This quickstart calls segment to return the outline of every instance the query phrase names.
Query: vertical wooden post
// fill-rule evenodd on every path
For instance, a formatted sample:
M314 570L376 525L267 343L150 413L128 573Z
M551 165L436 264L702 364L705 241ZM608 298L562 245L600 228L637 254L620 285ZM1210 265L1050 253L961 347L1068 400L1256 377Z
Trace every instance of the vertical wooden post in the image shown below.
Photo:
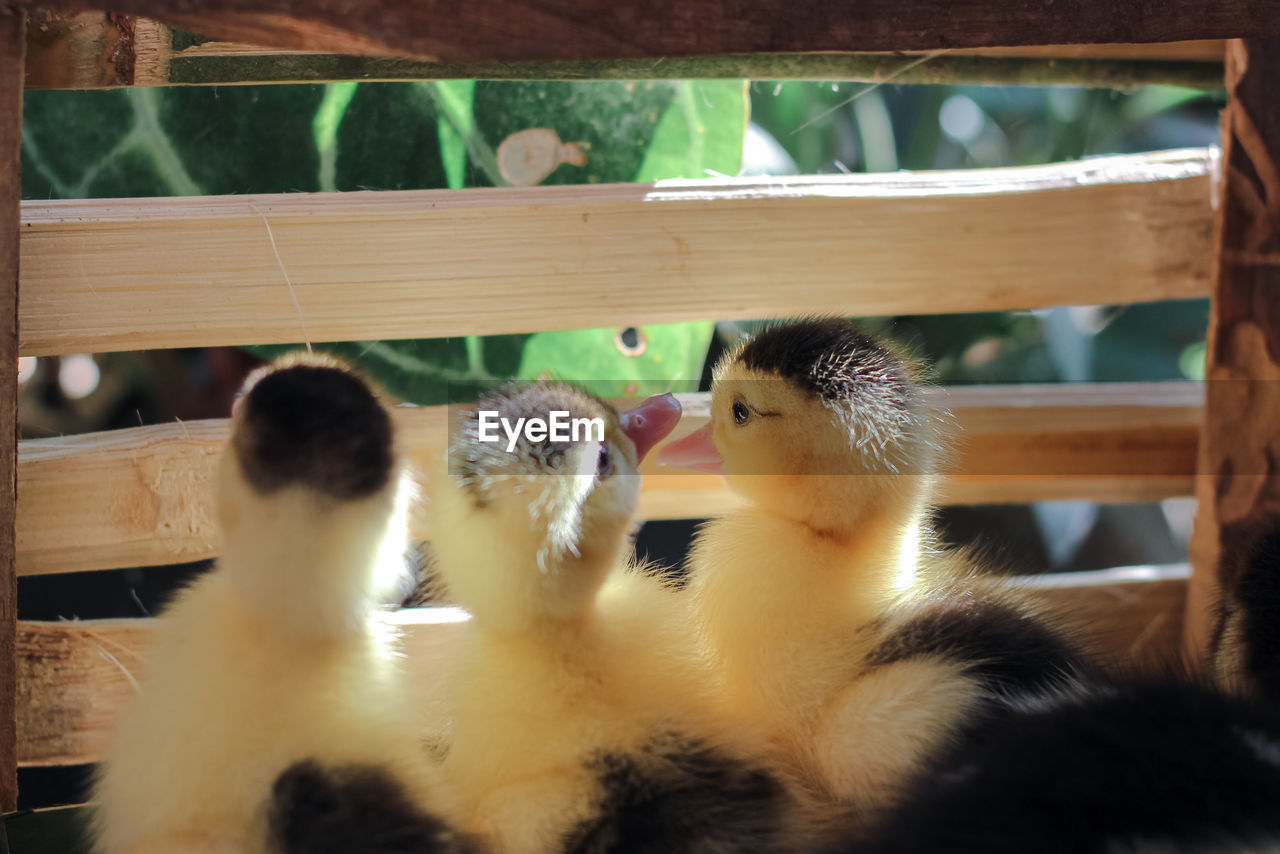
M21 121L25 39L25 12L0 6L0 811L16 810L17 796L15 706L16 683L15 674L16 585L15 546L17 427L18 267L21 185L20 176Z
M1213 621L1211 611L1220 590L1228 595L1260 532L1280 521L1280 38L1228 41L1226 69L1229 101L1223 122L1223 168L1218 215L1213 302L1209 330L1205 421L1201 436L1197 496L1199 504L1191 551L1194 569L1188 600L1186 631L1187 652L1198 657L1206 650Z
M0 558L0 811L14 811L17 802L15 696L16 565L15 560L16 474L17 441L18 267L21 186L20 175L21 122L25 37L25 12L0 6Z
M15 562L16 471L17 444L18 266L21 186L20 175L21 121L25 39L25 12L0 6L0 811L15 810L17 800L15 702L16 567Z

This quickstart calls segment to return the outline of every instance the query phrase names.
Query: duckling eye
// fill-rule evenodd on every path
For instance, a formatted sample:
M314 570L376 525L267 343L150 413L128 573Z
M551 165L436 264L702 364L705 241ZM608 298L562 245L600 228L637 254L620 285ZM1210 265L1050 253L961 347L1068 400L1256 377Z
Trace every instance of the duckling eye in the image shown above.
M601 443L596 470L597 477L605 477L611 474L613 470L612 459L609 446Z
M741 401L735 401L732 408L735 422L740 425L746 423L749 419L751 414L749 408Z

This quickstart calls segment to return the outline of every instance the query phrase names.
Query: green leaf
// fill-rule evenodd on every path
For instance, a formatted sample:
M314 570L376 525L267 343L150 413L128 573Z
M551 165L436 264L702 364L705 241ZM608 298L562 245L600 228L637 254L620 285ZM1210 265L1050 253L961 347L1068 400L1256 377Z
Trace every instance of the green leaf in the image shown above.
M124 90L86 91L58 91L24 92L21 157L23 198L33 199L85 197L104 154L113 151L128 138L132 130L130 105Z
M437 125L441 158L449 188L458 190L464 186L468 153L468 141L474 136L474 118L472 112L476 83L472 80L431 81L440 115Z
M634 180L644 182L675 178L705 178L709 173L735 175L740 171L743 143L749 116L745 81L679 81L674 84L675 96L663 115Z
M545 185L633 181L656 130L661 116L673 99L673 85L659 81L615 81L584 83L552 81L511 82L482 81L476 84L474 102L475 130L494 153L508 137L523 130L543 128L554 131L564 143L580 143L587 160L585 165L562 164L541 182ZM487 172L471 174L474 184L500 184Z
M336 181L337 137L339 127L359 84L352 82L327 83L320 105L316 111L312 125L316 148L320 157L319 187L322 192L331 192L337 190Z
M135 88L128 91L138 117L138 127L146 132L148 148L155 154L158 172L170 182L174 194L189 192L180 186L184 176L204 194L280 193L318 190L319 158L313 131L314 116L324 97L324 85L299 85L295 86L193 87L174 89ZM153 107L156 119L154 126L148 121Z
M338 151L336 181L338 190L401 190L439 188L446 185L446 178L440 156L437 113L434 104L415 83L361 84L350 104L338 132L337 145Z
M700 322L633 327L634 337L617 327L532 334L526 344L517 375L520 379L558 379L572 382L603 397L641 397L671 391L696 390L715 324Z
M437 339L358 342L321 343L314 346L315 351L332 354L356 366L374 378L395 398L422 405L438 405L471 400L497 382L514 376L518 370L525 343L530 335L479 336ZM268 345L247 348L268 360L304 348L302 344Z

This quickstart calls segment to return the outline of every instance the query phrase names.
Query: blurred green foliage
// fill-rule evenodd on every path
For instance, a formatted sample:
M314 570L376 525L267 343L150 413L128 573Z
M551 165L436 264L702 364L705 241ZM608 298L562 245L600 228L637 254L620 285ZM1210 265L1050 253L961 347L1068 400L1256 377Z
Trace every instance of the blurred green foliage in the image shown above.
M23 193L27 199L486 187L529 181L527 172L502 172L500 145L514 134L540 128L537 141L573 143L585 156L585 165L552 161L543 184L570 184L702 177L739 172L749 110L744 81L530 82L425 81L405 83L134 89L99 92L28 92L25 97ZM574 380L634 396L693 388L701 375L713 328L709 321L646 327L626 333L645 346L625 346L618 328L447 339L323 344L319 347L352 359L401 398L424 404L461 400L496 380L547 376ZM297 346L252 348L267 357Z
M1217 115L1225 101L1224 93L1155 86L1129 92L1071 87L900 86L853 83L757 81L751 84L753 133L749 135L744 167L749 173L820 173L1001 167L1048 163L1090 156L1212 145L1218 141ZM951 383L1155 380L1201 377L1208 304L1204 299L1109 308L1066 308L1029 312L863 319L911 344L932 366L938 381Z
M30 198L484 187L507 184L498 156L504 139L541 127L585 154L585 166L562 161L540 180L546 184L645 181L713 175L809 173L1010 166L1043 163L1095 155L1213 144L1222 94L1153 86L1126 93L1068 87L911 86L757 81L747 89L742 81L534 82L423 81L403 83L137 89L96 92L28 92L25 100L23 193ZM944 382L1170 379L1201 374L1207 302L990 314L867 319L914 346ZM617 328L470 338L323 345L360 363L397 394L420 403L460 399L498 378L548 376L609 382L635 395L689 387L701 376L712 326L706 322L643 328L644 348L623 347ZM741 326L725 325L721 336L729 342ZM289 348L256 348L266 356Z

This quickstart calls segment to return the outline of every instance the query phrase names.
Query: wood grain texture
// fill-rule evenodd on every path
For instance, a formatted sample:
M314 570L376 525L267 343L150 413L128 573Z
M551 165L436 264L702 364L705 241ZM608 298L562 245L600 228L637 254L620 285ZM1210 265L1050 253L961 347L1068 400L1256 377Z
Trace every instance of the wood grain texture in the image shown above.
M1123 87L1162 84L1221 89L1223 42L1214 40L1145 45L1043 46L951 52L918 65L912 56L893 54L741 54L683 57L505 62L436 63L413 59L302 52L223 42L197 43L155 21L99 12L63 13L37 9L28 39L27 88L94 88L136 85L228 85L232 84L425 79L526 79L587 80L747 78L759 80L798 79L876 82L890 78L899 83L947 83L970 82L1037 85L1068 83Z
M70 12L41 8L32 9L28 25L24 88L89 89L133 84L138 55L135 39L135 21L131 16L99 11Z
M272 53L242 52L221 54L184 52L169 59L166 77L135 77L137 85L232 85L265 83L463 79L496 80L651 80L706 79L804 80L931 85L979 84L988 85L1081 85L1102 88L1129 89L1149 85L1167 85L1206 90L1222 89L1223 73L1221 62L1146 60L1066 59L1016 56L940 55L918 63L913 55L857 53L791 54L725 54L681 58L556 61L438 63L407 59L277 51Z
M815 313L881 315L1004 310L1068 304L1111 304L1206 295L1212 222L1208 153L1195 149L1024 168L775 179L732 179L617 185L23 203L21 353L30 355L301 341L300 312L312 341L395 339L520 332L707 319L745 319Z
M1106 570L1047 574L1020 578L1014 582L1037 593L1049 607L1106 659L1116 666L1160 673L1179 658L1188 580L1192 569L1186 564L1160 566L1126 567Z
M1061 0L1052 4L1009 3L1005 0L863 0L855 6L818 0L703 0L694 4L680 0L630 0L492 0L484 3L460 4L434 0L200 0L112 0L115 11L149 17L223 41L354 54L406 54L448 61L660 57L732 53L909 50L1052 44L1135 43L1280 35L1280 9L1271 0L1127 0L1119 4L1102 0ZM102 0L63 0L71 9L99 9ZM19 0L19 5L39 6L36 0Z
M18 622L19 763L23 765L59 765L89 763L100 759L119 710L135 692L146 663L146 651L153 638L154 619L126 619L52 622ZM392 621L404 630L406 651L421 677L413 679L414 703L429 715L444 716L438 692L440 668L447 659L462 613L453 608L411 609L392 615Z
M16 371L19 313L19 225L22 88L25 36L25 18L0 5L0 367L0 478L0 813L16 809L17 798L14 677L15 669L16 571L15 553L17 500L16 495L18 383Z
M149 619L19 623L19 761L24 765L60 765L93 762L100 758L119 709L135 689L135 683L142 673L156 620ZM1036 589L1045 604L1095 639L1100 651L1121 664L1139 664L1176 653L1185 589L1185 568L1122 570L1066 574L1072 577L1032 578L1014 582ZM437 728L432 718L444 714L438 676L446 666L464 613L450 607L401 610L392 619L405 630L405 648L418 708L427 710L428 731Z
M1201 391L1194 383L1046 386L958 387L929 393L953 413L957 428L956 451L942 495L948 503L1015 502L1065 497L1118 501L1153 500L1192 491ZM211 499L214 462L230 428L227 421L203 421L23 442L19 445L18 572L25 575L175 563L212 557L218 550L217 534ZM641 515L646 519L698 518L720 514L738 501L717 476L659 468L651 455L642 467ZM434 407L397 409L405 444L419 470L429 470L446 438L447 409ZM673 439L699 428L707 419L707 395L682 395L685 416Z
M1215 477L1203 479L1198 488L1198 513L1192 544L1193 574L1187 620L1188 649L1202 651L1209 633L1211 605L1221 589L1228 594L1259 534L1280 523L1280 39L1231 41L1227 53L1229 100L1223 123L1224 174L1217 231L1214 289L1207 352L1208 394L1200 450L1200 470Z

